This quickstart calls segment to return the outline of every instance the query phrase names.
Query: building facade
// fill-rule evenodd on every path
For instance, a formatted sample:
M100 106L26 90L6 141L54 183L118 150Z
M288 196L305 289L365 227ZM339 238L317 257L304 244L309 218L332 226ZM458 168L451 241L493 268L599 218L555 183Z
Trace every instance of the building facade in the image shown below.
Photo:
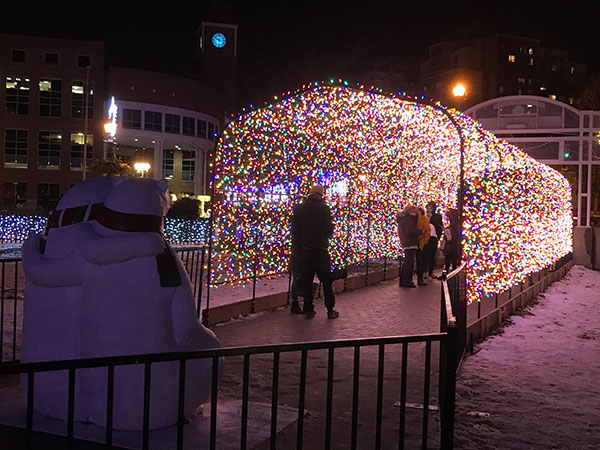
M126 68L112 67L108 64L104 43L0 34L0 74L6 87L0 90L0 210L47 213L70 187L91 174L83 170L99 159L115 156L133 167L137 163L149 164L140 175L168 179L171 193L197 195L205 193L209 174L208 157L223 126L225 115L235 101L235 53L237 27L226 24L213 24L207 28L203 27L201 32L207 35L197 53L200 65L196 77L184 77ZM223 76L219 83L214 81L220 72ZM203 78L204 73L210 73L210 78ZM112 127L104 126L112 120Z
M464 110L485 100L502 96L521 95L543 96L573 105L579 92L584 88L587 77L587 66L573 61L565 50L544 48L538 39L501 34L495 34L484 38L473 39L465 45L445 41L430 46L427 60L421 63L416 79L407 88L412 94L425 96L439 101L443 104ZM455 96L452 91L454 86L460 83L466 87L466 94L462 96Z
M44 39L22 36L0 35L0 74L5 86L0 91L0 122L1 126L0 151L0 193L1 209L50 210L69 186L82 179L83 149L85 143L89 165L93 159L102 157L102 131L99 121L103 114L106 85L104 43L73 41L58 39ZM87 143L83 136L87 130ZM88 93L86 102L86 84Z
M115 156L133 168L138 162L150 165L146 176L158 179L169 179L169 191L176 194L184 193L192 195L205 194L208 178L208 154L213 149L221 127L223 111L218 93L208 85L198 81L175 76L131 69L108 67L108 91L112 94L105 107L106 113L113 98L116 106L116 131L113 136L105 135L102 152L105 158ZM202 105L201 113L197 105ZM105 121L110 120L105 113Z
M556 169L570 181L572 188L574 226L581 227L600 226L600 111L580 111L562 102L539 96L517 95L491 99L469 108L465 112L497 136L519 147L536 159Z

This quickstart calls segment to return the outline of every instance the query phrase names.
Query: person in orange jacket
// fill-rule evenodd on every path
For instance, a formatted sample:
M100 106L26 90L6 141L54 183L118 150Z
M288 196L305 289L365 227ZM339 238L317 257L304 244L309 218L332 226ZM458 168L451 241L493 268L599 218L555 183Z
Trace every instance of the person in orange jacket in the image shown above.
M420 286L426 286L427 284L423 278L426 266L425 262L423 249L429 240L430 234L430 227L429 220L427 217L423 208L418 207L417 230L422 230L419 239L419 247L417 253L417 284Z

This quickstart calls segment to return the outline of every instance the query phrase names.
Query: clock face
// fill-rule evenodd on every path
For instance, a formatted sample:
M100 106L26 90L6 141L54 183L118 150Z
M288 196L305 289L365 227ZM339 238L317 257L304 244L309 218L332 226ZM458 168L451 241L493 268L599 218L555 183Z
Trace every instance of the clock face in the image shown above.
M217 48L224 48L227 42L225 35L223 33L217 32L212 35L211 41L213 45Z

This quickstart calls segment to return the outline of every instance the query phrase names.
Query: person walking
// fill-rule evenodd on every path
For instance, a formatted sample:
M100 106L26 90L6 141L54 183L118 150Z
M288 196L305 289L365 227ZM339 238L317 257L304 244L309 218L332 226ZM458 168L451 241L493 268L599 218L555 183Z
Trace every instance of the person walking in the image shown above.
M402 211L397 214L398 231L400 243L404 253L404 259L400 271L399 286L413 288L417 286L412 282L413 277L413 267L419 246L419 237L422 231L417 228L418 216L418 210L416 206L412 205L408 205Z
M333 281L330 257L328 250L329 242L333 235L334 228L330 208L325 202L325 187L316 184L310 189L309 196L299 205L295 208L292 217L292 240L297 244L301 254L300 263L300 290L304 299L303 312L307 318L313 318L315 314L313 302L313 280L315 273L323 286L324 301L327 309L327 317L331 319L339 317L339 313L334 310L335 298L332 285Z
M425 214L425 209L418 207L417 226L421 233L419 237L419 245L416 256L417 266L417 284L420 286L427 286L427 284L423 278L426 267L424 255L424 246L428 243L430 235L430 227L429 221Z
M439 239L441 239L444 230L442 216L436 212L437 206L435 202L431 201L426 206L427 215L430 223L430 236L429 241L426 245L424 250L425 254L424 256L425 262L425 270L428 274L430 278L434 278L434 273L437 256L437 251Z

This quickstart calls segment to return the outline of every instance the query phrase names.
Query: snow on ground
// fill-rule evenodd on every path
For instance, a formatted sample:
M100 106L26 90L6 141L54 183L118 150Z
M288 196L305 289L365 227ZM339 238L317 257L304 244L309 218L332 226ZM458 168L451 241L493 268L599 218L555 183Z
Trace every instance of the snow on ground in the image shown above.
M15 243L0 243L0 261L4 259L21 258L21 244Z
M575 449L600 450L600 273L575 265L563 280L553 283L546 292L539 295L536 302L510 321L499 333L480 344L475 354L466 358L460 370L457 383L456 434L455 448L484 450L489 449Z

